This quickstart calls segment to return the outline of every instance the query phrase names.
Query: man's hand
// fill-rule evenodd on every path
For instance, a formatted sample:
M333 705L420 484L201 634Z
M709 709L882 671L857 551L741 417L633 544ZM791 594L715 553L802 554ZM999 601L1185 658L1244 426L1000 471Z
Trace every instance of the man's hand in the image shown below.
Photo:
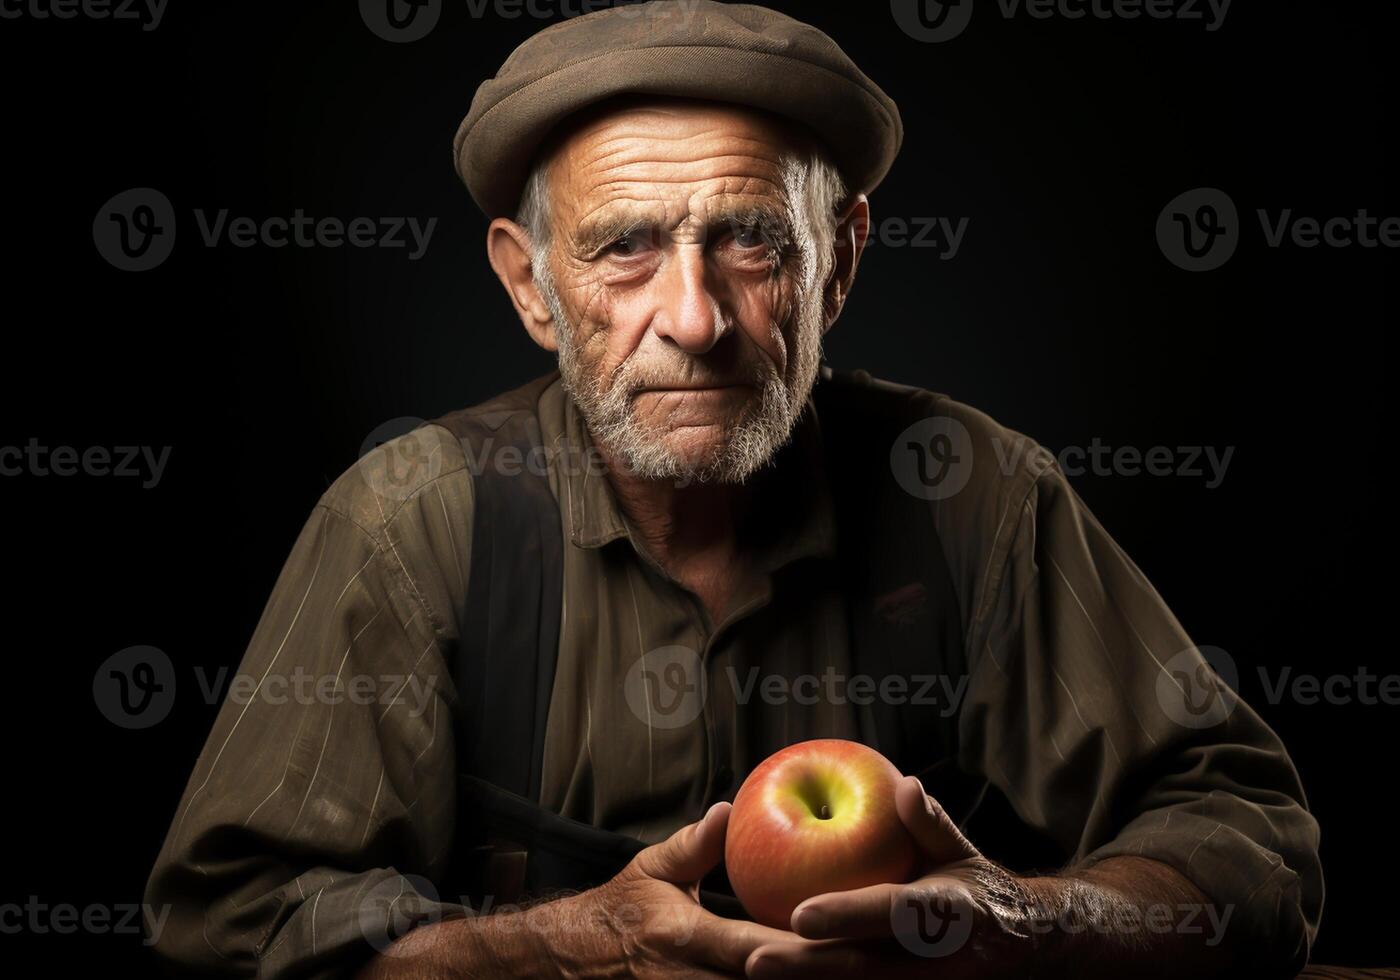
M897 811L924 855L926 874L910 883L880 885L820 895L802 902L792 913L793 931L812 942L777 943L758 948L745 966L749 977L825 976L856 971L867 977L939 976L948 977L1011 975L1027 962L1034 949L1034 936L1029 928L1032 897L1013 876L980 854L914 777L903 779L896 794ZM981 967L991 960L998 965L992 974Z
M880 885L812 897L793 910L792 929L806 941L777 942L755 950L745 966L748 977L761 978L828 976L975 978L1009 976L1049 977L1067 975L1073 963L1075 976L1116 976L1129 969L1137 975L1174 975L1187 968L1195 975L1212 975L1224 966L1224 953L1203 943L1196 929L1189 936L1160 917L1158 929L1150 929L1145 910L1158 909L1205 921L1206 898L1174 870L1153 860L1113 857L1072 876L1019 877L982 856L916 779L906 776L896 791L898 813L925 856L925 874L910 883Z
M753 950L765 945L801 941L792 933L714 915L698 904L699 880L721 861L731 805L718 803L698 822L682 828L665 841L644 849L608 883L581 893L514 912L449 920L412 930L366 967L357 980L397 977L469 978L494 976L575 977L621 976L643 978L742 976Z
M755 949L766 944L800 941L793 933L712 915L699 904L699 880L721 861L731 805L719 802L698 822L681 829L665 841L642 850L611 882L559 903L574 921L602 923L601 945L567 943L552 951L565 975L592 975L600 960L626 968L630 977L742 976L746 962Z

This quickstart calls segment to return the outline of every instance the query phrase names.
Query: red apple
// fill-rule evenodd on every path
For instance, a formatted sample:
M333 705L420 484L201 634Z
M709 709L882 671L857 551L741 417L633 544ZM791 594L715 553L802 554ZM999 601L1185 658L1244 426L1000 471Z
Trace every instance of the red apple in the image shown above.
M915 871L919 851L897 813L894 794L902 774L881 753L858 742L821 738L792 745L770 756L747 777L735 798L726 836L725 865L735 894L755 921L776 928L790 929L791 913L800 902L822 893L909 880Z

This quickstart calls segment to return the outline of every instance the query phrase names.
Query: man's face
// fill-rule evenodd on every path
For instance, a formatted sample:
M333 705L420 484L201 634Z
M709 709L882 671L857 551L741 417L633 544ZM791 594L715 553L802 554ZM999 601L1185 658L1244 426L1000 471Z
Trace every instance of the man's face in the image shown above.
M551 299L563 378L598 441L639 477L740 482L765 462L788 437L815 378L822 330L821 288L809 236L791 226L805 213L801 202L788 200L801 181L785 180L780 160L784 151L797 148L779 123L735 107L657 103L617 110L581 126L560 145L549 167L552 275L557 295Z

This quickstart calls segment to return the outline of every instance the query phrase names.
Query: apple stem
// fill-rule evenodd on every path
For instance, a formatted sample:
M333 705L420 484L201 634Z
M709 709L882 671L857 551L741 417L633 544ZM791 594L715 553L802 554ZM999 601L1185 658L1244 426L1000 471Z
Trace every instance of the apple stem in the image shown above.
M827 804L822 804L820 811L819 818L825 820L830 819L831 815L829 807Z

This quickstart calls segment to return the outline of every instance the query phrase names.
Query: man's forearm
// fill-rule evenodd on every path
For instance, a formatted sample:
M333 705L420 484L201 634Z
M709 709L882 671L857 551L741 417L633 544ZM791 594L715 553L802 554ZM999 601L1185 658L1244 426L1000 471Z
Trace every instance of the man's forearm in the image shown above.
M447 980L508 976L555 977L596 974L587 964L618 962L617 935L630 924L626 911L608 910L591 900L593 891L511 910L469 915L419 927L406 934L365 966L356 976L356 980L422 979Z
M1034 907L1028 927L1034 936L1036 976L1117 977L1130 973L1137 976L1217 976L1229 970L1233 948L1224 935L1232 909L1216 907L1196 886L1170 866L1154 860L1125 856L1106 859L1086 869L1053 876L1019 878Z
M534 922L526 924L524 913L517 912L456 918L415 928L378 955L356 975L356 980L408 980L462 980L466 978L519 975L547 977L553 975L548 952L539 930L544 918L560 916L560 909L540 905L529 912Z

